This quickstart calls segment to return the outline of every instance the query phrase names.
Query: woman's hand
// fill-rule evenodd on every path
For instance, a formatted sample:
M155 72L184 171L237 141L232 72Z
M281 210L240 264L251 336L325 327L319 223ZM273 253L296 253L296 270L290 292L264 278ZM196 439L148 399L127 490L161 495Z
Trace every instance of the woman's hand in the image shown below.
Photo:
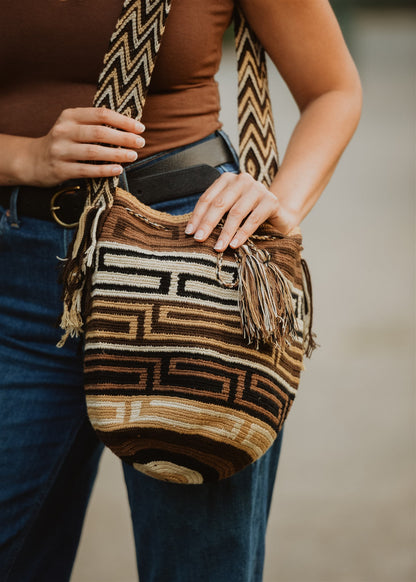
M228 211L222 231L213 249L221 252L228 247L237 248L243 244L266 220L282 233L287 234L297 225L296 217L282 207L276 195L259 182L255 180L247 173L236 174L230 173L223 173L206 191L199 199L185 230L186 234L193 235L197 241L205 241L212 231Z
M137 150L143 147L145 142L141 135L145 128L140 122L106 108L91 108L67 109L63 111L47 135L39 138L22 138L18 163L19 167L15 171L20 178L16 183L45 187L53 186L70 179L107 177L121 174L123 167L119 164L132 162L137 159ZM93 164L92 161L104 162L101 164Z

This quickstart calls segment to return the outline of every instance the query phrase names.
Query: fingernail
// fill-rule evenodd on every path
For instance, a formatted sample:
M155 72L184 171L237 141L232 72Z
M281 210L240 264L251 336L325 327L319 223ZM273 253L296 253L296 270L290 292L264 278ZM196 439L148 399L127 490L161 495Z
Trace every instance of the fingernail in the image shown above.
M142 138L140 137L136 139L136 143L138 147L143 147L145 144L145 140Z
M112 170L112 173L115 175L119 175L123 172L123 168L120 166L114 166Z
M192 233L194 229L193 225L190 223L186 226L185 230L185 234L192 234Z
M132 161L134 161L136 160L138 156L137 152L131 151L130 150L127 154L127 158Z
M204 236L204 231L200 229L201 230L198 230L194 236L195 239L197 240L201 240Z
M135 127L136 131L141 132L145 130L145 126L140 122L136 122L136 123Z
M231 241L230 246L234 248L235 247L239 244L239 241L237 237L236 237Z
M214 248L214 250L221 251L225 248L225 246L223 242L218 240L215 245Z

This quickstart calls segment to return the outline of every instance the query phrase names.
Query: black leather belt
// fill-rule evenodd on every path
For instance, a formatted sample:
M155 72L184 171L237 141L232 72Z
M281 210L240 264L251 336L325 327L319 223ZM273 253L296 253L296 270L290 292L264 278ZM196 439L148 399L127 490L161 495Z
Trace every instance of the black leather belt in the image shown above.
M233 155L225 141L220 135L213 138L196 144L183 150L165 157L163 153L142 164L138 162L126 168L127 185L123 185L123 179L120 183L121 187L125 187L140 200L146 204L175 199L204 192L220 174L215 167L230 162L234 161ZM69 181L57 187L51 188L43 188L28 186L20 186L17 201L17 215L53 221L67 228L76 226L83 209L86 197L86 190L84 181ZM8 209L13 187L1 186L0 191L0 205Z

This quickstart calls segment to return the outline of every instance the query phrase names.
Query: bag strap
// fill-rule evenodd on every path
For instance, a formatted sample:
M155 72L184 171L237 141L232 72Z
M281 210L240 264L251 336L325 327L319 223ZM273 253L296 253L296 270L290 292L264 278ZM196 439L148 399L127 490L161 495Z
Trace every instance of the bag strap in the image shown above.
M105 57L94 101L94 107L107 107L136 119L141 118L153 70L171 6L173 0L125 0ZM236 50L238 67L238 113L240 169L269 186L278 168L278 159L268 85L265 52L248 23L237 2L234 17ZM103 213L112 206L114 194L119 182L119 176L107 178L87 180L88 192L85 207L79 222L77 233L63 272L64 294L64 309L61 325L65 333L59 345L63 345L69 335L78 335L82 330L83 323L81 314L84 301L84 290L87 271L92 267L97 238Z
M93 103L94 107L106 107L128 116L139 120L142 116L143 109L153 70L171 6L172 0L125 0L120 16L110 40L109 47L105 56L103 68L99 76L97 90ZM119 176L89 181L89 188L90 204L94 205L104 196L104 202L111 205L113 194L118 184Z
M238 73L238 119L240 168L267 186L270 185L278 170L278 155L268 82L266 59L264 49L248 23L241 8L237 3L234 14L234 28Z

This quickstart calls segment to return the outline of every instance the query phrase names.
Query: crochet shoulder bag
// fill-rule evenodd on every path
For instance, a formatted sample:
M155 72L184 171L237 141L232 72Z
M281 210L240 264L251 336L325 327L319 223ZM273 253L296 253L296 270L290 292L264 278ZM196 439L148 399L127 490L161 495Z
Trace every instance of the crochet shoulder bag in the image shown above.
M262 456L273 443L287 415L298 388L303 356L312 350L310 278L305 262L301 258L301 231L285 236L266 223L239 249L218 253L212 249L221 228L220 224L204 244L183 233L190 215L174 216L152 209L118 187L118 178L91 180L86 204L64 271L63 345L65 338L85 332L85 393L90 422L103 442L121 459L154 478L179 483L195 484L227 478ZM126 0L107 52L94 103L140 119L155 60L172 0ZM235 33L239 78L238 104L241 168L268 186L278 168L264 52L238 6L235 15Z

